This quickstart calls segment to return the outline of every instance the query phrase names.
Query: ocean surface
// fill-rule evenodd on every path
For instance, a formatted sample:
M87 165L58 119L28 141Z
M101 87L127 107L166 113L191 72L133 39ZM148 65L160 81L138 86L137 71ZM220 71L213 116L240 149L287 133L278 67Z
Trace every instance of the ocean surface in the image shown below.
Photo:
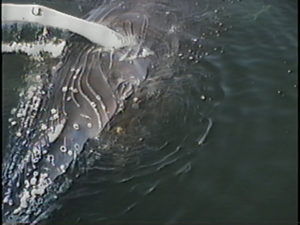
M185 224L230 225L234 224L265 225L297 225L297 197L298 95L298 26L297 19L298 0L244 0L240 1L218 1L214 1L213 7L203 8L203 13L218 14L218 24L196 18L199 26L203 26L207 36L201 39L201 29L194 32L190 43L183 43L174 66L174 76L163 82L161 88L154 88L152 96L143 99L137 106L131 98L125 110L115 118L96 143L87 143L87 151L84 171L75 180L70 189L59 198L60 208L52 213L42 224L51 225L154 224ZM7 150L10 111L19 104L19 92L25 85L24 79L29 70L29 58L22 54L3 54L2 61L2 103L3 137L2 147L3 153ZM82 16L93 6L81 1L54 1L35 1L77 16ZM222 30L221 35L211 35L210 31ZM210 5L209 1L198 0L199 5ZM19 3L33 3L27 1L5 1Z

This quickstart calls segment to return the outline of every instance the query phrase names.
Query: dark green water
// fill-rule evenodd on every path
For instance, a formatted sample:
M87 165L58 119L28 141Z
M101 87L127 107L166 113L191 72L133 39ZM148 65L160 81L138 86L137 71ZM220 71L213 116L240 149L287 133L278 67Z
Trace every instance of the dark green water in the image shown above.
M178 84L178 92L170 91L173 96L166 95L160 100L149 101L150 107L143 103L138 110L130 109L113 123L120 126L126 127L126 135L114 139L112 130L105 134L106 139L116 144L111 149L117 149L115 153L101 152L102 156L83 174L77 180L71 188L61 199L62 207L47 219L46 224L78 224L82 225L93 224L239 224L273 224L292 225L297 224L297 147L298 119L297 115L298 83L297 1L245 0L229 5L223 13L224 21L231 28L218 38L211 38L207 46L224 50L222 54L218 52L210 54L198 63L184 64L189 67L181 70L177 78L184 77L184 81L171 82L171 86ZM3 130L6 131L9 111L17 102L16 86L25 70L26 58L6 54L3 58ZM212 126L203 144L198 144L208 124L212 120ZM129 151L135 152L142 148L144 153L130 155ZM206 100L201 99L202 93L206 96ZM7 138L4 131L4 144ZM144 139L139 143L138 138ZM67 7L62 4L61 8Z

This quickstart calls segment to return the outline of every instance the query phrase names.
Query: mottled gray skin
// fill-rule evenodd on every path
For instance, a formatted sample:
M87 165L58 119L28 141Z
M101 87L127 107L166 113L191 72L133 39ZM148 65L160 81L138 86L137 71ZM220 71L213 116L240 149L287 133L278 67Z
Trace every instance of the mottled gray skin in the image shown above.
M88 139L97 137L113 116L117 114L124 107L124 102L155 69L169 64L178 47L178 42L176 32L179 14L175 8L168 5L167 1L133 0L125 1L106 1L87 15L85 19L106 25L123 34L134 36L138 42L135 46L111 51L82 40L70 39L65 49L60 63L54 67L48 76L48 81L45 77L40 86L31 90L31 95L20 105L17 118L17 128L12 135L10 143L10 154L6 157L2 176L3 180L3 202L2 206L4 222L11 223L23 222L38 223L42 218L42 214L49 208L49 204L55 197L55 193L64 181L63 175L68 172L83 149L85 143Z

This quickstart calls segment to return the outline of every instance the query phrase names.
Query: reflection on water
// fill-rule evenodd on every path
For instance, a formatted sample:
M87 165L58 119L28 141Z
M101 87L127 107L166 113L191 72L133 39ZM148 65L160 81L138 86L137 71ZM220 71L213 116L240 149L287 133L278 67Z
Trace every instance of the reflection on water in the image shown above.
M80 160L81 174L70 189L59 199L63 207L48 219L47 224L88 224L139 223L168 224L202 222L224 224L246 222L256 224L275 224L279 222L286 224L296 224L296 176L297 116L297 64L296 1L256 1L225 1L227 4L215 5L215 1L195 1L196 12L186 19L189 32L183 37L171 77L147 83L133 96L128 100L125 110L115 118L98 139L89 141ZM28 59L13 55L4 55L3 80L11 87L4 90L4 121L8 120L10 109L18 103L17 96L11 95L20 84L20 75L26 73L11 65L19 64L20 69ZM73 15L80 15L81 11L75 7L80 2L72 3ZM62 10L68 8L62 2L57 5ZM170 71L161 71L162 77ZM43 1L54 6L55 2ZM4 123L4 130L9 124Z

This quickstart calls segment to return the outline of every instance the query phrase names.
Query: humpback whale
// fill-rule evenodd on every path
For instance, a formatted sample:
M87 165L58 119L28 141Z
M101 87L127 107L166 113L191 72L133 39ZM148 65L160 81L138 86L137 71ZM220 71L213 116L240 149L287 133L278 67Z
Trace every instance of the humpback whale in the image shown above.
M124 1L114 0L105 1L88 13L84 19L104 25L125 36L133 36L136 40L136 44L132 46L127 46L117 49L108 49L94 44L75 35L68 40L59 63L51 68L48 73L40 77L40 85L28 88L22 103L18 107L14 121L15 126L11 134L9 146L10 150L4 161L2 176L3 193L2 214L3 221L10 224L19 223L27 223L34 224L39 223L45 213L49 208L50 203L56 199L60 188L67 179L64 175L71 171L87 140L98 136L113 117L123 110L127 100L145 80L152 79L157 68L170 65L178 49L178 34L181 6L178 2L163 0L129 0Z
M179 0L88 0L94 3L93 9L84 16L83 20L104 26L126 38L136 40L131 44L116 48L98 45L96 34L79 36L75 34L67 39L58 63L47 65L47 71L42 71L32 79L34 84L25 88L11 122L8 151L3 160L2 179L2 219L5 224L16 224L20 223L37 224L43 221L56 207L57 199L72 183L79 159L85 153L89 143L105 134L104 129L108 127L126 107L127 100L137 94L143 93L142 88L155 86L159 80L172 77L173 73L172 69L176 62L194 61L196 65L208 52L207 37L218 37L221 31L228 30L216 17L220 10L214 7L225 1L213 0L200 1L194 0L185 1ZM203 137L198 139L198 146L203 142L211 126L210 121ZM43 13L38 8L34 8L32 13L38 16ZM207 103L212 100L201 94L201 100ZM73 31L81 32L78 28L73 26ZM197 81L194 88L200 89ZM172 99L178 103L172 92ZM189 89L190 85L181 88ZM84 39L90 37L94 40ZM200 109L196 107L197 114ZM173 79L175 84L178 79ZM209 22L212 26L206 26Z

